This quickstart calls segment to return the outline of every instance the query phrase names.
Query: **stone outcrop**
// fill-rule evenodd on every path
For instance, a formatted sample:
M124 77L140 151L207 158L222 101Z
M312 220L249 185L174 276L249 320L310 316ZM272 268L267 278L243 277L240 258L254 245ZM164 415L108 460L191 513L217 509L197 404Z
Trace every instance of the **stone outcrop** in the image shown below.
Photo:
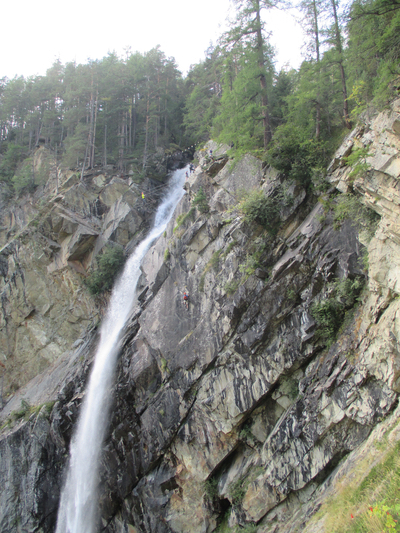
M37 174L46 160L50 170L49 180L32 194L23 195L17 202L9 203L5 190L1 196L2 204L0 226L0 361L6 366L2 394L6 396L25 384L69 351L74 342L83 336L86 330L100 321L102 309L81 282L95 263L95 258L107 244L120 246L129 251L138 241L151 220L158 195L150 193L154 186L149 179L142 185L149 200L143 205L138 185L129 177L122 177L110 170L87 171L82 181L79 173L60 170L45 149L40 147L33 158Z
M400 136L398 124L399 101L393 108L354 130L337 153L329 169L329 180L343 193L356 191L360 202L380 216L372 238L367 239L355 221L335 219L335 198L314 202L299 185L284 183L286 179L248 155L233 167L223 150L210 143L216 161L209 161L206 150L200 153L199 166L186 182L184 195L168 228L144 259L138 303L125 332L114 391L115 397L109 435L105 443L99 497L103 530L112 533L157 532L212 533L223 523L230 529L252 527L259 533L326 530L323 519L309 520L332 492L334 482L351 472L368 453L371 440L377 438L385 424L395 424L398 418L397 400L400 389L398 269L399 237L397 222ZM16 531L15 520L20 516L22 530L53 531L63 467L96 342L96 332L91 332L63 359L40 375L45 385L39 398L45 405L27 421L20 420L3 431L0 446L7 465L2 467L1 477L9 477L0 512L1 531ZM269 198L286 198L279 206L278 224L269 231L248 222L236 205L241 191L261 188ZM368 147L367 166L355 177L345 160L356 149ZM123 203L130 200L118 196L118 179L108 193L117 220L125 220ZM195 209L185 218L200 188L207 194L208 214ZM98 243L101 232L89 218L75 227L83 239L97 232ZM37 382L18 396L37 403ZM331 321L324 329L315 310L324 309ZM58 241L58 257L62 264L69 248ZM185 309L182 298L184 288L190 292L189 310ZM137 216L127 210L126 229ZM340 320L329 309L340 309ZM45 401L56 401L46 412ZM2 418L12 415L7 406ZM335 320L335 336L329 328ZM61 385L56 394L55 377ZM368 252L368 266L362 261Z

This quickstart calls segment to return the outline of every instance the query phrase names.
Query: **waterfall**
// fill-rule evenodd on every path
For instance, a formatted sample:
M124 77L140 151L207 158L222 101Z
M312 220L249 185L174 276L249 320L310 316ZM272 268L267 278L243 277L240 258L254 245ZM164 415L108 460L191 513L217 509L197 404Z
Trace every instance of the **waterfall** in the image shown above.
M186 168L174 172L170 179L164 199L156 213L154 225L147 237L138 245L128 260L122 274L113 289L108 310L100 331L100 341L89 380L76 429L71 445L68 471L60 502L57 521L56 533L94 533L97 529L97 492L99 465L102 447L108 425L108 421L115 367L123 329L133 307L137 283L140 276L140 263L153 242L165 229L179 200L184 194L183 186Z

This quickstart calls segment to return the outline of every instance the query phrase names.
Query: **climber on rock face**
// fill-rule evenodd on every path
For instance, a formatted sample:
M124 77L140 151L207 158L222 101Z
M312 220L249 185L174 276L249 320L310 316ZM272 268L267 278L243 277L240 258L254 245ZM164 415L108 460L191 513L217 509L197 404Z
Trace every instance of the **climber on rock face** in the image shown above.
M183 293L183 298L184 304L186 307L188 311L189 308L189 293L186 289Z

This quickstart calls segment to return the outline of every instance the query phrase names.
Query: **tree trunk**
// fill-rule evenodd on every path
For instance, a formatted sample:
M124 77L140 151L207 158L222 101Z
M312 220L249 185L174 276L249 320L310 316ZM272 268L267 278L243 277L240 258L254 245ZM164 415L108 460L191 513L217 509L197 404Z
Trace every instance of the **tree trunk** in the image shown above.
M338 19L336 5L336 0L331 0L333 16L334 16L334 23L335 33L336 47L338 52L339 58L339 67L341 79L343 99L343 117L345 124L348 129L351 129L351 124L349 116L347 96L346 78L343 63L343 53L341 37Z
M129 110L129 136L128 145L130 149L132 146L132 124L133 106L133 95L131 99L131 104Z
M104 116L105 114L104 121L104 135L103 154L103 165L106 166L107 164L107 101L105 105Z
M124 150L124 114L123 112L121 119L118 130L119 130L118 137L119 135L119 149L118 166L118 170L122 172L123 170Z
M92 155L93 135L94 113L94 109L93 92L91 95L90 104L89 125L89 131L88 142L89 146L88 155L89 159L88 162L88 168L92 168L93 163L92 162Z
M318 12L316 2L316 0L313 0L312 3L314 22L314 32L315 46L317 69L317 85L316 108L316 125L315 136L317 140L320 136L321 118L320 90L320 52L319 48L320 46L319 39L318 16Z
M143 163L142 170L144 170L146 166L147 160L148 139L149 124L150 116L149 118L150 99L148 94L147 103L146 119L145 134L145 140L143 156Z
M59 171L57 162L58 150L58 146L56 142L55 147L55 161L56 179L56 194L58 194L59 190Z
M264 147L266 149L272 137L271 131L268 104L267 85L265 73L264 54L264 44L262 35L262 31L259 0L256 0L255 4L256 6L256 31L257 43L258 65L260 71L259 78L260 76L261 94L261 107L264 135Z
M166 88L165 97L165 102L164 107L165 105L164 114L164 134L166 137L167 132L167 128L168 120L167 122L168 106L168 98L169 82L169 78L167 78Z
M107 164L107 123L105 123L104 128L104 144L103 151L104 149L103 156L103 165L106 166Z
M89 131L88 139L86 145L84 160L83 161L81 174L80 181L83 181L83 177L86 166L86 159L87 159L90 142L90 133Z
M137 122L136 107L136 103L137 95L135 94L132 99L132 149L134 149L136 144L136 136Z
M91 151L91 168L93 168L95 161L95 143L96 133L97 121L98 101L98 90L97 88L95 104L94 120L93 127Z

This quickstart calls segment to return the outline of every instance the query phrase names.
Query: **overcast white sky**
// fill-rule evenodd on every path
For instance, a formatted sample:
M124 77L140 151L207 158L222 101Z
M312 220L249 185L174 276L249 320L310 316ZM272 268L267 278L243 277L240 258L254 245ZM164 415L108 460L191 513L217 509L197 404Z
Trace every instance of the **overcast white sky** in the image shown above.
M84 64L89 59L100 59L114 50L119 56L124 56L124 49L130 47L132 52L145 52L159 44L166 56L175 58L179 69L185 74L191 65L204 59L204 52L211 42L215 42L223 30L231 0L133 0L129 1L115 0L70 0L66 2L50 0L21 0L4 2L1 9L2 19L0 58L0 78L4 76L11 78L17 75L27 76L44 73L58 57L62 63L73 61ZM302 31L289 14L280 12L268 12L267 28L273 32L272 42L277 48L278 67L288 64L293 67L299 66L301 58Z

